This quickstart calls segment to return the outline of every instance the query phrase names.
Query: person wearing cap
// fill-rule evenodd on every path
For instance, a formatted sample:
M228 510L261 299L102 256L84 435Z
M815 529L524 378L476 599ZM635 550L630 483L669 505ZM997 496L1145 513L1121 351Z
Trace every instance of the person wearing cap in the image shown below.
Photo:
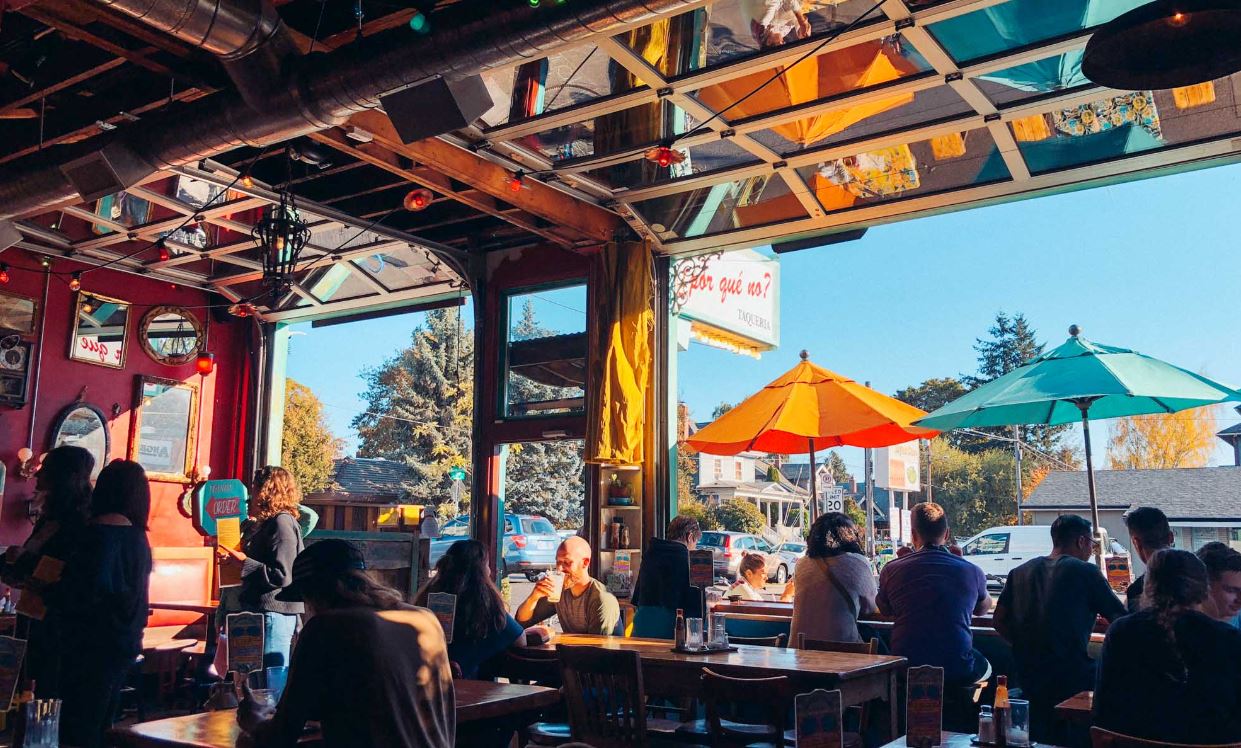
M361 551L346 541L332 539L311 544L294 560L291 583L277 594L278 600L305 603L307 620L293 653L286 689L274 710L259 704L247 693L238 710L238 722L245 734L237 745L295 747L308 721L319 721L325 746L406 746L422 748L452 747L455 735L455 697L444 635L438 620L429 610L404 603L400 593L377 582L367 573Z

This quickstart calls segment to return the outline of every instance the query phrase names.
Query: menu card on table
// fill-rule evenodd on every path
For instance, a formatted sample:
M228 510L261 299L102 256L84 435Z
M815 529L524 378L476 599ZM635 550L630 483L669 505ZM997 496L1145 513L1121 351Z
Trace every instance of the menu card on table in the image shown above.
M0 702L6 710L11 706L20 677L27 641L7 636L0 636Z
M226 623L228 671L244 674L263 670L264 638L264 616L259 613L235 613L227 616Z
M694 587L705 588L712 585L714 576L713 574L714 558L713 550L690 550L690 585Z
M798 748L842 748L843 742L842 699L841 692L817 689L811 692L797 695L795 701L796 744Z
M446 643L452 643L455 623L455 613L457 596L449 593L428 593L428 607L436 617L443 629Z
M907 709L907 728L906 745L910 748L930 748L941 745L944 669L939 667L924 666L910 668L908 672Z

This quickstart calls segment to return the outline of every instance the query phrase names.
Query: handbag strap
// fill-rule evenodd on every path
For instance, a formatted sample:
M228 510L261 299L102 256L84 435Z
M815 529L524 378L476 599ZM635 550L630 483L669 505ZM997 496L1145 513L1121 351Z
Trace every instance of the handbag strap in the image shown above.
M834 574L831 569L827 559L820 559L822 567L829 581L840 595L845 601L853 618L856 620L859 615L857 604L853 597Z

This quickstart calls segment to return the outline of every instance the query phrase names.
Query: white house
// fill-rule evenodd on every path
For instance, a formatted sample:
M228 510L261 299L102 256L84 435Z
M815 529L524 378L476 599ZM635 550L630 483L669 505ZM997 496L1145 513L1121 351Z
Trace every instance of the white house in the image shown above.
M767 519L768 526L783 538L799 535L801 530L802 510L806 508L808 492L783 480L768 481L768 466L761 453L747 452L732 456L723 456L698 453L698 491L709 505L717 505L734 497L752 501Z

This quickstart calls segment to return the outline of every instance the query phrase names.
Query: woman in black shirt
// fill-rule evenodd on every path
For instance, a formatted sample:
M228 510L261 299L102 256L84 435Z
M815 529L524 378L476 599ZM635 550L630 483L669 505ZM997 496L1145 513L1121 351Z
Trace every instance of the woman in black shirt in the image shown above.
M1094 700L1094 725L1108 730L1152 741L1195 744L1235 743L1241 741L1241 631L1207 617L1199 610L1207 597L1208 578L1205 566L1194 554L1182 550L1168 549L1159 551L1149 561L1141 611L1121 618L1110 626L1102 652Z
M81 548L65 575L64 584L56 590L65 611L64 644L66 655L62 664L62 738L66 744L89 747L100 746L125 677L141 650L142 634L148 615L148 585L152 566L151 551L146 533L150 506L149 486L143 468L135 462L117 459L101 470L92 498L90 521L85 530Z

